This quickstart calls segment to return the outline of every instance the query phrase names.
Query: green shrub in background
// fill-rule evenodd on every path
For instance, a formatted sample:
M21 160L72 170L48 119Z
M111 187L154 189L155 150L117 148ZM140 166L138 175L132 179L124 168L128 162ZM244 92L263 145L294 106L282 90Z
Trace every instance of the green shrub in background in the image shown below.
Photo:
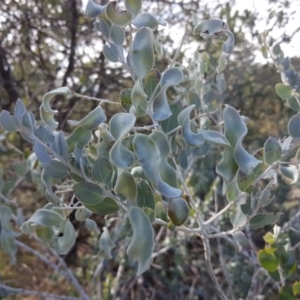
M234 45L234 36L229 27L221 19L210 19L199 23L196 16L192 15L193 31L186 29L180 46L166 69L161 72L155 68L155 56L164 57L167 51L154 34L155 28L165 23L149 13L141 13L142 1L125 0L126 10L119 10L115 1L101 7L90 0L86 6L85 16L96 19L94 26L106 40L103 50L105 57L112 63L121 63L127 71L133 82L132 87L120 91L119 102L85 96L75 93L67 87L60 87L44 95L40 109L41 121L36 121L32 112L27 111L21 99L16 104L13 115L3 109L0 115L0 123L5 135L9 132L19 132L24 139L33 145L33 151L27 159L27 168L35 180L43 185L48 204L36 211L25 223L3 190L1 197L1 246L10 256L13 264L16 260L18 236L11 224L12 220L21 226L22 232L36 237L45 245L60 255L68 253L76 242L76 232L69 216L75 212L76 221L84 222L89 230L99 233L96 222L90 218L93 213L104 216L107 224L100 237L98 257L112 259L112 251L117 249L116 239L120 237L119 229L123 231L126 254L136 262L137 277L148 270L154 257L155 239L154 225L167 227L175 231L198 236L202 240L207 271L220 299L235 299L230 274L225 275L226 289L216 277L216 267L225 267L213 261L215 242L222 240L251 259L249 252L253 247L248 230L255 230L277 222L281 216L280 212L268 212L266 207L273 201L272 190L276 186L278 173L296 183L298 179L300 124L300 76L294 69L289 59L265 32L261 35L262 51L265 56L270 56L281 75L282 82L275 86L276 92L295 113L288 123L289 136L278 140L270 136L262 148L251 154L243 147L243 140L247 134L247 117L239 115L238 109L224 103L227 89L224 72ZM286 234L300 216L299 212L282 227L274 226L274 233L265 234L266 247L257 253L256 268L246 299L254 299L256 281L261 273L275 284L281 299L298 299L300 287L295 278L297 271L297 262L293 253L298 244L291 245ZM195 194L189 176L195 162L212 159L212 152L218 153L219 158L215 167L216 177L208 196L218 203L216 190L221 183L225 206L212 214L206 208L204 201ZM70 95L90 101L96 101L100 104L81 120L68 120L68 124L75 129L68 135L56 130L58 124L53 117L59 112L52 109L50 102L56 95ZM177 59L188 34L200 35L206 38L221 38L223 43L218 60L206 53L196 53L188 67L178 64ZM80 286L73 274L68 273L70 280L83 300L91 298ZM112 224L117 215L130 222L131 232L124 226L116 229ZM114 105L118 111L109 120L101 104ZM0 288L7 293L22 292L2 284ZM146 118L152 121L150 125L137 126L137 122ZM231 228L221 220L230 215Z

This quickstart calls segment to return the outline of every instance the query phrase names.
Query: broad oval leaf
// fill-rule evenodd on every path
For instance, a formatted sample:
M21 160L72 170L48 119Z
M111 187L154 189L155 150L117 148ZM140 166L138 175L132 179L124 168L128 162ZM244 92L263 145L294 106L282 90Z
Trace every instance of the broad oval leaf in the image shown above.
M81 209L77 209L75 213L75 216L76 220L80 221L84 221L92 215L92 212L86 208L84 207Z
M232 32L228 30L224 31L227 36L227 40L223 43L223 47L222 48L224 53L228 54L232 52L234 47L235 41L235 40L234 36Z
M117 141L119 139L128 133L130 132L134 125L136 120L136 118L133 114L125 113L119 113L114 115L111 119L109 123L109 131Z
M4 251L10 255L11 265L12 263L12 265L16 263L16 258L15 256L17 252L17 247L14 236L6 231L2 230L0 236L0 240L1 246Z
M74 245L76 241L76 233L74 227L70 221L68 220L66 220L62 232L62 236L59 237L54 243L54 247L58 254L63 255L68 253Z
M107 118L106 117L103 110L100 106L98 106L79 122L78 121L68 120L68 124L71 126L80 126L84 128L86 130L93 130L98 127L101 123L105 122Z
M14 110L14 114L15 116L18 120L20 122L22 121L22 117L25 112L26 112L26 108L24 104L21 99L18 99L15 106Z
M137 276L141 275L144 272L148 269L152 261L152 254L154 247L154 232L151 224L149 219L142 209L138 207L130 206L128 215L133 231L133 236L131 241L128 247L127 252L128 255L133 257L138 260L138 265Z
M109 2L106 6L105 12L106 16L112 23L113 24L117 26L124 26L128 24L131 21L132 17L131 13L127 11L119 11L116 6L117 6L117 2L115 1L111 1L113 2Z
M26 233L31 233L25 230L22 229L27 228L29 227L25 226L24 228L25 223L29 226L33 225L46 227L59 226L64 220L64 218L59 214L58 213L51 210L45 209L39 209L32 215L28 221L23 224L21 229Z
M97 224L94 220L90 219L86 219L85 222L85 224L88 230L96 232L98 235L100 232L98 228Z
M107 158L103 157L101 157L97 159L93 165L93 167L91 173L92 177L97 181L104 184L108 184L111 180L113 175L113 168L110 162Z
M58 124L54 119L54 114L58 112L57 110L53 110L50 106L50 100L55 96L59 94L71 95L72 93L68 87L62 87L55 89L45 94L42 99L42 104L40 107L40 112L41 118L45 124L49 126L50 128L54 129L56 128Z
M283 84L280 83L275 85L275 90L277 94L280 98L284 100L288 99L292 97L292 91L291 87L284 84Z
M155 201L153 193L151 188L148 183L144 180L140 180L142 181L138 182L138 190L136 202L139 207L147 207L153 210L155 210Z
M110 38L110 27L106 21L102 19L99 20L101 21L95 21L94 24L94 28L102 33L105 38L108 39Z
M48 164L51 160L51 158L48 153L46 149L43 144L38 141L37 140L34 144L33 149L39 161L44 164Z
M0 114L0 124L3 129L9 132L17 132L19 129L20 124L17 118L17 117L11 115L8 111L4 110L2 110L2 111Z
M73 151L76 144L80 147L82 148L86 146L90 141L92 138L92 132L91 130L87 130L81 127L77 127L71 134L72 135L68 136L66 140L68 145L69 151Z
M110 161L117 167L123 169L127 169L131 167L135 161L135 158L133 152L132 152L125 147L122 143L122 139L119 139L113 146L109 154Z
M153 68L155 59L154 54L154 50L153 46L154 40L153 32L150 28L144 27L139 29L134 38L132 44L132 50L131 48L132 54L131 59L133 67L136 73L141 81Z
M159 25L165 26L166 24L167 23L163 21L159 21L155 16L150 13L149 13L145 12L147 13L142 13L137 16L133 21L132 19L132 24L138 28L147 27L153 29Z
M128 11L132 14L133 18L135 18L139 13L142 7L142 0L125 0L125 6Z
M300 113L295 114L290 120L288 124L288 129L289 135L293 138L300 138Z
M270 272L272 272L276 271L279 265L279 261L277 259L274 254L268 253L266 250L262 249L258 251L258 260L261 266L265 269Z
M113 248L115 248L116 245L115 244L111 238L107 229L108 228L104 228L103 232L100 237L99 241L99 245L100 249L98 253L98 256L101 256L110 259L112 258L111 252Z
M121 46L123 45L125 39L125 35L123 29L121 27L114 25L111 26L111 31L110 35L113 42L118 45Z
M94 205L104 200L103 192L102 188L98 185L93 183L88 182L84 182L82 183L78 183L73 186L73 189L76 196L79 200L81 202L88 208L87 205Z
M106 6L98 5L92 0L88 0L88 2L85 10L84 15L90 18L95 18L104 12Z
M182 198L175 198L170 200L168 210L168 215L174 225L179 226L183 224L187 219L189 215L189 208L187 202Z
M117 181L115 185L114 190L116 194L120 194L126 197L126 199L130 201L129 203L134 204L136 203L137 193L137 186L133 176L127 171L123 171L118 177Z
M182 137L185 143L190 146L198 147L202 145L205 141L202 132L196 133L191 130L191 127L190 114L195 107L195 105L190 105L180 112L177 118L178 120L179 125L181 125L182 131Z
M264 158L264 162L269 165L273 164L275 162L281 158L282 152L281 146L279 144L275 138L271 137L269 137L266 141L264 145L264 154L263 152Z
M120 60L120 55L118 47L114 44L110 43L109 45L104 45L103 48L103 53L104 55L109 61L114 62L119 62Z
M278 221L282 213L278 213L274 214L270 213L260 213L256 215L250 220L250 228L252 229L256 229L265 227L265 226Z
M204 21L196 26L193 31L193 34L199 34L204 37L211 37L209 38L215 37L223 33L223 30L227 30L228 28L228 26L222 20L218 19L210 19L205 21Z
M108 197L105 197L101 202L94 204L90 205L86 204L86 208L87 208L96 214L102 215L106 215L113 214L119 211L119 206L116 202L116 201Z
M59 161L55 160L51 160L49 163L43 164L43 167L46 173L53 178L58 179L62 179L68 176L69 172L68 168L62 163Z
M176 67L175 68L171 68L167 70L162 74L160 82L161 88L160 92L157 95L154 99L153 104L153 119L158 121L162 121L167 119L168 118L169 118L172 113L168 102L167 99L166 93L168 88L174 85L178 85L179 84L183 81L184 77L183 73L180 68Z

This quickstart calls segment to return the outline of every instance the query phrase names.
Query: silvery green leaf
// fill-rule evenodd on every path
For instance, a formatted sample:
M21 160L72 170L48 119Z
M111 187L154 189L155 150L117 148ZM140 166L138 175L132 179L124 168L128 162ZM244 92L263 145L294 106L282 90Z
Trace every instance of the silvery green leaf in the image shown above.
M95 162L93 165L91 173L92 178L96 180L96 181L104 184L108 184L112 179L113 173L113 168L110 162L107 158L103 157L99 157Z
M45 196L47 200L48 201L53 204L55 205L59 205L60 204L60 200L52 191L46 190L45 192Z
M85 222L85 224L88 230L96 232L98 235L100 232L98 228L97 224L94 220L88 219L86 219Z
M198 147L202 145L205 141L202 132L196 133L192 131L191 127L190 114L195 107L195 105L190 105L180 112L177 118L178 120L179 125L181 125L181 134L184 141L187 145L192 146Z
M233 235L233 239L237 245L238 250L239 252L248 251L252 250L251 244L249 240L246 237L242 231L236 231Z
M67 138L66 140L68 145L69 150L72 151L74 148L76 144L80 147L84 147L89 143L92 138L92 132L91 130L87 130L81 127L77 127Z
M60 131L56 137L57 139L57 144L59 152L59 153L64 159L68 160L68 146L64 135L62 131Z
M38 141L37 140L34 144L33 149L39 161L44 164L48 164L51 160L51 158L43 144Z
M133 18L135 18L139 13L142 7L142 0L125 0L125 6L127 10L131 13Z
M109 123L109 130L113 137L117 140L113 146L110 152L110 159L113 164L120 168L125 169L129 168L133 164L135 159L133 153L125 147L122 143L123 138L133 127L137 118L133 115L128 113L119 113L114 115L111 119Z
M136 134L133 140L133 144L135 153L143 169L145 176L156 185L159 192L165 196L171 198L179 197L182 193L182 191L176 187L172 186L163 180L160 171L161 159L161 155L159 150L156 145L155 141L148 136L141 134Z
M83 221L90 217L92 215L92 211L91 211L88 209L84 207L81 209L77 209L75 213L75 216L76 220L81 221Z
M138 267L137 276L141 275L144 272L148 269L152 261L152 254L154 247L154 232L151 224L149 219L143 211L143 210L138 207L131 206L129 209L129 220L131 224L133 231L133 236L127 250L127 254L138 260Z
M160 82L161 88L161 89L157 95L154 99L153 104L153 119L158 121L162 121L168 119L172 113L166 96L167 89L172 86L180 84L183 81L184 77L183 73L180 68L176 67L167 70L162 74Z
M123 29L121 27L114 25L112 25L111 28L111 38L114 43L120 46L122 46L124 42L125 38L125 35Z
M104 123L103 123L99 126L101 138L105 141L103 142L110 143L115 141L115 139L114 138L108 130L108 125Z
M110 259L112 258L111 252L113 248L115 248L116 245L115 244L111 238L107 229L108 228L104 228L99 240L99 245L100 249L98 255Z
M300 107L299 108L299 104L296 98L292 96L293 97L291 97L288 99L286 99L286 102L289 107L293 110L297 112L298 112Z
M155 69L153 69L147 74L143 81L143 84L145 92L149 99L151 98L157 86L160 82L161 78L161 74L159 70Z
M227 85L226 83L224 74L222 73L223 74L218 74L216 77L216 83L218 90L220 94L224 94L227 89Z
M54 160L52 160L48 163L44 163L43 166L44 169L47 174L53 178L58 179L62 179L68 176L69 172L68 168L62 163L60 161Z
M222 20L218 19L210 19L205 21L204 21L199 24L194 28L193 33L194 34L199 34L204 37L208 37L210 38L218 36L223 33L224 30L228 30L228 26Z
M24 104L21 99L18 99L15 106L14 110L14 114L15 116L18 120L20 122L22 121L22 117L25 112L26 112L26 108Z
M299 177L299 172L297 167L295 166L280 166L280 171L283 176L293 181L289 184L292 184L298 181Z
M71 126L80 126L84 128L86 130L93 130L97 128L100 124L106 121L106 116L103 110L100 106L98 106L93 110L88 114L88 115L78 122L79 121L68 120L68 124Z
M6 231L2 230L1 232L0 230L0 237L1 247L4 251L10 255L11 263L12 265L16 263L16 256L15 256L17 252L17 246L15 242L15 239L13 235Z
M227 36L227 40L223 43L223 48L222 48L224 53L228 54L232 52L234 47L235 41L234 36L232 32L228 30L227 30L225 31L224 31Z
M52 131L48 126L44 126L42 123L37 129L36 134L39 138L40 140L44 141L47 145L51 145L54 142L55 138L55 137Z
M127 149L122 143L122 139L119 139L113 146L110 152L110 160L115 166L119 168L124 169L130 168L133 164L135 160L135 158L133 152Z
M11 115L8 111L4 110L2 110L2 111L0 114L0 124L3 129L9 132L17 132L19 129L20 124L17 118L17 117Z
M102 19L99 20L101 21L95 21L94 24L94 28L102 33L104 37L108 40L110 37L110 28L106 21Z
M230 146L225 146L223 151L222 154L222 158L219 162L216 167L216 173L220 175L223 179L224 180L223 189L223 193L224 195L227 190L227 186L234 178L238 169L238 167L234 159L233 154L233 150Z
M73 189L76 196L79 200L81 202L86 206L87 205L93 205L103 201L104 197L102 188L98 185L90 182L84 182L82 183L78 183L73 186Z
M221 73L225 70L226 66L226 59L223 53L221 53L219 59L217 70L217 73Z
M71 249L74 245L76 241L76 233L74 227L70 221L68 220L66 220L62 229L62 236L59 237L54 243L54 248L60 255L67 254Z
M275 213L277 214L269 213L259 213L261 214L256 214L250 221L250 228L254 230L257 229L262 228L269 224L277 222L282 214L283 213Z
M23 224L21 229L22 229L24 233L29 233L31 232L23 229L27 229L33 225L38 226L51 227L55 226L59 226L64 220L64 218L59 214L58 213L51 210L45 209L39 209L32 215L28 221ZM23 225L26 224L27 226Z
M255 175L252 173L248 175L244 173L240 170L237 173L237 182L240 190L244 192L245 191L246 191L249 186L253 183L255 179Z
M109 2L106 6L105 12L106 16L112 23L113 24L117 26L124 26L128 24L131 21L132 17L131 13L127 11L121 11L117 9L117 2L115 1L111 1L113 2Z
M59 94L71 95L72 94L69 88L67 87L61 87L56 89L55 89L45 94L42 99L42 104L40 107L40 115L43 122L51 128L54 129L58 126L58 124L54 119L54 115L58 112L57 110L53 110L50 106L50 100L55 96Z
M118 47L114 44L110 43L109 45L104 45L103 48L103 53L108 60L112 62L119 62L120 60L120 55Z
M114 188L114 192L117 194L122 195L128 200L130 204L134 205L136 203L137 193L137 185L135 181L133 176L127 171L122 171L119 175L116 183Z
M179 123L177 118L179 114L182 110L182 106L180 102L174 102L169 104L171 112L172 113L169 118L161 122L161 126L164 132L167 133L178 127ZM174 131L174 135L176 132L177 131Z
M228 141L225 136L221 133L216 131L210 130L203 130L202 132L203 136L205 139L207 141L214 144L224 146L230 146L229 142Z
M239 205L235 214L230 216L230 219L233 226L233 228L237 228L242 225L245 224L246 220L247 220L247 216L243 213Z
M226 106L223 112L224 124L224 132L226 137L230 144L233 149L233 156L237 164L244 173L248 175L252 172L255 167L262 163L253 156L249 154L242 146L242 141L248 131L246 126L239 114L232 106L226 105Z
M284 100L287 99L291 98L292 96L292 90L290 86L279 83L275 85L275 90L277 94L280 98Z
M282 150L281 147L277 141L274 137L269 137L266 141L264 145L264 162L269 165L271 165L275 162L280 159L282 154Z
M2 229L7 226L9 227L11 226L10 221L11 218L13 213L10 207L5 205L1 205L0 208L0 220L2 228Z
M288 131L290 136L295 139L300 137L300 113L298 113L292 117L289 121L288 126Z
M153 193L151 188L148 183L144 180L140 180L138 183L138 190L136 202L139 207L147 207L153 210L155 209L155 201Z
M88 2L85 10L84 15L90 18L95 18L103 13L105 9L105 6L99 5L98 5L92 0L88 0Z
M150 28L144 27L139 29L134 38L132 44L131 53L131 59L133 68L135 72L141 81L150 71L151 71L154 65L155 59L153 46L154 40L153 32Z
M106 215L113 214L119 211L119 206L116 202L116 201L108 197L105 197L102 201L95 204L90 204L92 205L86 204L85 206L90 210L96 214L102 215Z
M48 247L52 247L53 245L53 239L55 239L55 231L53 227L36 227L35 230L35 232L39 240L40 240Z
M147 13L142 13L138 15L135 19L132 20L132 24L138 28L146 27L150 27L152 29L159 25L165 26L166 24L165 22L161 21L158 20L155 16L150 13L145 12Z
M143 87L141 86L140 81L141 80L136 80L136 81L131 91L131 101L134 106L136 109L135 115L140 116L145 114L147 109L147 95L146 95Z

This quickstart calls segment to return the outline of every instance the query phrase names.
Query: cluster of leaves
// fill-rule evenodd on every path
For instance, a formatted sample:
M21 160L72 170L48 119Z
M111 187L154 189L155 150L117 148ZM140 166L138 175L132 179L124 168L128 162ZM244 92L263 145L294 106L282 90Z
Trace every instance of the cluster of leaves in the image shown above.
M266 244L265 248L258 251L258 260L262 267L267 270L269 274L274 280L282 282L282 286L280 292L280 299L299 299L299 282L295 282L292 287L285 285L285 280L293 276L297 269L297 263L294 254L294 252L288 249L288 245L289 241L287 237L280 231L280 227L276 226L274 228L274 235L270 231L263 237Z
M212 60L207 53L194 55L196 59L190 73L195 78L192 90L187 100L184 92L178 87L185 79L182 66L176 66L176 56L164 72L160 73L155 67L155 53L163 55L163 47L154 36L154 28L165 24L149 13L141 13L142 1L125 0L126 10L119 10L115 1L102 6L89 0L85 13L86 17L97 18L94 25L107 41L103 48L104 55L112 63L121 63L134 81L132 88L120 90L119 102L93 98L77 94L65 86L44 94L40 108L41 122L37 122L33 114L27 111L23 102L19 99L12 115L4 109L0 115L0 125L7 132L19 132L25 140L33 145L33 154L28 158L32 171L39 174L45 190L45 196L49 203L34 213L21 227L23 233L34 234L46 245L53 248L60 254L67 254L76 242L76 233L69 216L74 210L77 221L84 221L88 229L98 232L97 224L90 218L93 213L106 216L124 211L132 227L133 236L127 248L127 254L138 261L137 275L141 274L150 267L154 245L153 223L171 228L199 234L208 249L210 238L231 236L240 251L251 249L251 244L242 231L249 224L251 229L257 229L278 221L280 214L260 212L272 201L271 189L276 183L277 177L276 168L280 166L281 174L296 181L298 170L295 166L287 166L292 158L299 157L300 117L299 113L292 117L288 126L289 137L279 142L271 136L253 156L243 147L243 140L248 133L247 120L232 106L224 105L226 84L223 72L234 45L234 36L225 23L218 19L210 19L199 24L197 18L193 16L194 33L209 38L217 37L223 34L227 36L216 66L212 64ZM234 206L234 211L231 215L232 230L221 232L210 226L220 215L203 220L200 203L191 196L183 175L189 172L189 161L203 157L214 146L222 150L222 157L216 166L216 172L222 179L223 185L222 192L228 200L224 213ZM67 136L57 129L58 124L53 117L59 112L51 108L50 101L57 95L76 96L101 102L98 106L80 121L68 119L68 124L75 129ZM292 109L299 111L299 77L278 45L267 44L282 75L283 84L276 85L276 91L281 98L286 100ZM1 219L1 247L14 258L16 251L13 231L10 226L11 214L7 205L3 205L0 209L6 217ZM106 227L99 240L100 250L98 255L110 259L112 249L116 246ZM264 268L264 256L274 256L278 267L280 262L274 253L285 253L281 244L270 243L272 251L259 252L258 258ZM116 105L123 110L115 114L109 120L101 106L102 102ZM150 127L136 127L137 119L144 116L152 120ZM73 191L72 199L67 203L64 190ZM128 49L123 46L126 40L125 28L129 28ZM226 299L213 276L211 276L222 299ZM173 101L171 90L182 99ZM264 187L259 185L263 178L268 182ZM282 260L280 267L284 269L286 261ZM146 130L150 130L149 134L141 133Z

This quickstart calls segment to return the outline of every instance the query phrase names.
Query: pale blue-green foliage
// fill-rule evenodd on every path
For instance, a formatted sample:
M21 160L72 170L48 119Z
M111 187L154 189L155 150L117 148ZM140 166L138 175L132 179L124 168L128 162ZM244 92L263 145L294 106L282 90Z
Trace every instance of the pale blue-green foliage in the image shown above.
M74 228L67 216L76 209L75 218L79 221L84 221L88 229L99 233L95 222L90 219L92 213L103 215L115 214L121 210L126 213L133 229L133 236L126 253L138 261L138 275L148 269L151 263L154 240L153 222L171 222L172 226L190 225L190 205L202 212L191 198L189 203L182 198L186 188L181 172L188 171L190 160L202 157L215 147L220 150L220 158L215 171L223 179L223 193L229 201L235 201L235 212L231 217L233 228L233 238L240 249L248 249L249 244L241 229L250 219L250 228L259 228L277 221L280 215L258 213L272 201L271 187L276 181L275 172L266 174L268 167L277 166L280 160L288 156L292 141L283 143L269 137L261 151L252 156L244 147L242 142L248 131L246 121L235 108L224 104L227 87L223 72L234 45L234 36L225 23L218 19L206 20L199 24L197 18L193 16L194 34L212 38L223 34L228 37L223 44L218 66L207 53L196 53L187 73L179 63L173 62L161 72L155 68L155 55L164 55L165 51L154 36L154 29L164 23L148 12L141 13L142 1L125 0L126 11L119 11L114 1L102 6L89 0L84 14L88 17L97 19L94 23L95 29L101 33L106 42L102 50L109 62L122 64L132 79L132 86L120 92L120 103L108 101L123 108L123 112L118 112L108 121L105 112L101 107L103 99L97 99L101 104L81 120L67 120L73 131L68 135L56 130L58 124L55 119L56 110L51 107L51 101L56 95L79 96L67 87L60 87L44 95L40 109L41 122L37 123L33 114L27 111L22 101L18 100L13 115L3 109L0 115L0 125L6 132L20 132L23 138L33 144L33 153L28 159L28 167L35 178L39 177L45 189L45 196L49 203L43 208L34 213L22 226L22 232L35 235L46 245L55 249L61 254L67 253L75 243L76 237ZM295 110L299 110L300 79L278 45L273 46L269 44L270 50L281 73L283 84L276 85L276 93ZM10 225L12 213L6 205L0 207L1 219L1 246L14 260L16 249L13 230ZM100 251L98 255L110 258L115 244L106 227L99 240ZM62 184L71 188L79 202L75 205L72 197L70 205L65 203L64 196L53 191L53 186ZM298 112L289 122L288 129L291 140L300 138L300 120ZM137 118L146 115L153 121L147 132L136 126ZM281 174L295 181L298 169L283 165L280 169ZM262 177L270 180L264 189L256 186ZM182 83L189 84L193 82L187 93ZM125 50L123 44L132 46Z

